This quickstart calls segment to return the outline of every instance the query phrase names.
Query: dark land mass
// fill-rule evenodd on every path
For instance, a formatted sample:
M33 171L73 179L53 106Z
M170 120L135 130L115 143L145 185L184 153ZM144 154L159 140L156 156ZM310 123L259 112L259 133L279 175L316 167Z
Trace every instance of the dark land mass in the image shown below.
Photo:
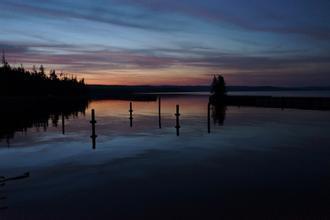
M137 86L114 85L87 85L88 90L91 98L95 99L110 98L124 98L133 96L142 98L143 97L150 97L151 93L155 93L186 92L206 92L210 91L210 86L143 86L145 85Z
M284 109L288 108L293 109L319 110L330 110L330 97L283 97L261 96L240 96L234 95L236 96L229 96L225 97L224 103L227 105L236 106L253 106L257 107L276 108L280 108Z
M264 86L227 86L227 90L230 91L330 91L330 86L320 87L282 87Z
M214 93L214 82L209 86L201 85L203 86L150 86L144 85L136 86L114 85L86 85L83 79L78 80L76 77L61 73L57 74L55 70L50 70L49 76L45 72L45 68L41 65L38 70L35 66L32 70L26 70L23 66L17 67L11 67L3 54L2 61L2 65L0 68L0 102L4 105L11 106L15 106L15 103L26 103L26 105L33 103L37 106L49 105L50 102L55 103L71 102L81 101L84 103L94 99L118 99L136 101L155 101L160 94L172 93L205 92L212 92L213 98L218 95L216 103L235 105L248 105L257 106L294 108L315 109L330 109L330 98L291 98L287 97L279 99L274 97L240 96L228 96L224 99L219 99L219 95ZM226 92L237 91L297 91L330 90L330 87L276 87L266 86L260 87L238 86L225 86L225 82L223 76L218 76L221 80L221 89L223 98Z
M136 101L155 101L160 94L161 96L168 95L172 96L179 95L174 93L205 92L210 92L211 88L210 86L116 86L88 85L89 94L92 99L116 99ZM213 102L213 104L218 105L253 106L257 107L280 108L289 108L313 110L330 110L330 98L326 97L283 97L261 96L248 96L228 95L223 99ZM229 86L226 91L302 91L326 91L330 90L330 87L298 87L292 88L286 87L258 87L236 86Z
M103 98L112 97L116 98L125 97L125 96L140 93L173 93L178 92L176 93L185 92L209 92L212 87L204 85L198 86L172 86L168 85L164 86L152 86L144 85L136 86L114 85L87 85L91 98ZM261 86L227 86L227 92L236 91L330 91L330 87L283 87Z

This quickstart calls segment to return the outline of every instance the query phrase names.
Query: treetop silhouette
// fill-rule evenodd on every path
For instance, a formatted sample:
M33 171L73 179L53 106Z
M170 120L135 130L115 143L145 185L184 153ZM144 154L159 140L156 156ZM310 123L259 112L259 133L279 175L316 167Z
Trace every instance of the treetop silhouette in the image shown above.
M214 104L224 103L227 93L226 84L223 76L219 75L214 75L213 80L211 86L211 92L210 101L213 105Z
M3 51L2 60L2 66L0 66L0 96L64 96L68 97L77 96L87 96L87 88L83 79L78 80L76 77L69 77L65 74L61 73L59 77L55 70L50 70L49 75L46 75L44 66L42 65L37 69L34 65L31 71L25 69L22 65L18 67L11 67L7 61Z

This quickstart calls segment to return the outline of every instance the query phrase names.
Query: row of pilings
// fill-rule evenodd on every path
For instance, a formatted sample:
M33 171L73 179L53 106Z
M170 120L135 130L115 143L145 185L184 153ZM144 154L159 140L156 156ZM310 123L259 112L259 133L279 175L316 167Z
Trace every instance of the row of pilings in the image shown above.
M93 149L97 148L96 147L96 137L97 139L96 131L96 122L97 124L95 113L95 109L91 109L91 121L90 121L92 128L92 134L91 136ZM180 105L176 105L176 110L174 115L176 120L174 121L176 122L174 127L176 130L176 135L180 137L180 127L181 129L180 120L180 115L181 117L180 110ZM208 133L211 133L211 105L212 104L208 103L207 110L207 127ZM129 115L130 127L133 127L133 105L131 101L129 104L129 111L128 109ZM159 98L158 101L158 118L159 126L160 130L162 128L161 117L161 98Z

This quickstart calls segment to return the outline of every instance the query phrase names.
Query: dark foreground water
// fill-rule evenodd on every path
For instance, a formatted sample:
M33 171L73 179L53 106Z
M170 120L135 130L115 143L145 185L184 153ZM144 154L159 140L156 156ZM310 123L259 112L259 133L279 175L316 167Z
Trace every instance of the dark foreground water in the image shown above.
M242 108L231 106L214 110L211 115L211 134L207 129L207 96L175 96L162 98L162 129L158 123L158 105L157 101L143 102L133 102L133 128L129 123L129 101L92 101L84 112L85 107L72 110L75 115L70 115L67 110L64 119L64 134L62 134L62 116L53 112L42 115L25 112L3 115L0 133L0 176L13 177L29 172L29 178L6 182L4 186L0 186L0 219L179 219L330 219L330 112L246 107ZM96 112L96 132L98 136L95 149L92 149L90 115L92 107ZM176 136L174 112L176 104L180 104L180 136ZM18 121L14 118L15 114L21 114Z

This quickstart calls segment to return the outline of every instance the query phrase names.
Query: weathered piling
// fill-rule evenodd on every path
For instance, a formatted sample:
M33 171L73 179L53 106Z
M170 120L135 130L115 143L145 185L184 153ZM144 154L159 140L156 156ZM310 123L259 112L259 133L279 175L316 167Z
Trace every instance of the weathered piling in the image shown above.
M176 105L176 115L175 113L176 119L176 124L175 129L176 127L176 133L178 137L180 134L180 123L179 119L180 115L179 109L179 105Z
M162 128L161 119L161 98L159 95L158 100L158 116L159 124L159 128Z
M130 102L130 107L129 111L130 115L129 120L130 118L130 127L134 126L133 125L133 115L132 117L133 111L132 106L132 102Z
M210 115L210 111L211 105L209 101L207 109L207 117L208 129L208 133L211 133L211 129L210 120L211 116Z
M64 136L65 132L65 118L63 112L62 114L62 133Z
M95 119L95 111L96 110L92 109L91 114L91 119L90 123L92 124L92 133L91 137L92 139L93 149L97 148L96 147L96 138L97 138L95 126L97 122Z

